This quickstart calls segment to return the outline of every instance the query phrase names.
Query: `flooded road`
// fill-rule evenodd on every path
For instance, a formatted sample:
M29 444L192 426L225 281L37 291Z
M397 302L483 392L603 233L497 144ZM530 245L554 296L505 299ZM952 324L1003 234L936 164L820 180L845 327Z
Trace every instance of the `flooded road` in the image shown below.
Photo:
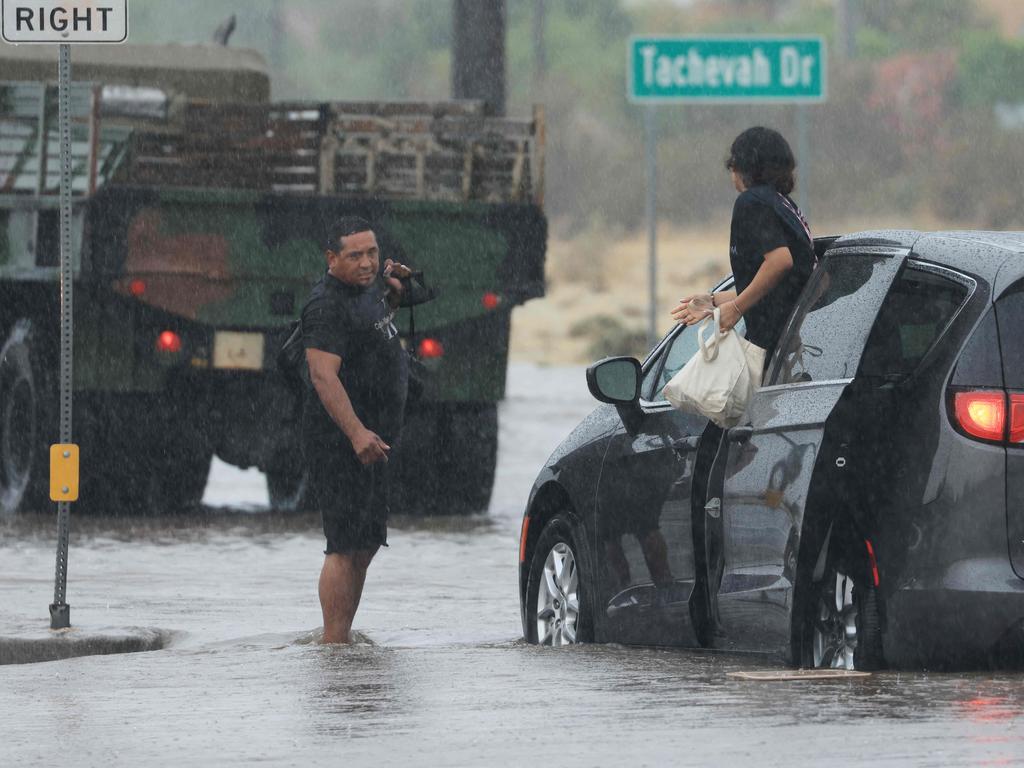
M545 762L575 765L1012 765L1024 763L1024 675L1009 673L934 674L882 673L859 679L770 683L735 680L727 672L764 668L760 659L684 651L597 646L550 650L527 646L520 639L516 570L520 516L534 475L552 448L592 406L581 370L514 366L502 410L498 479L489 515L471 518L393 521L388 543L371 568L356 628L367 640L352 647L323 647L310 642L321 622L316 590L323 544L317 518L270 513L262 475L215 466L201 513L190 516L128 519L73 518L68 594L74 624L85 627L159 627L176 633L168 650L0 668L0 766L44 765L65 756L72 765L402 765L514 765ZM52 597L55 527L50 514L0 521L0 629L48 625L47 606Z

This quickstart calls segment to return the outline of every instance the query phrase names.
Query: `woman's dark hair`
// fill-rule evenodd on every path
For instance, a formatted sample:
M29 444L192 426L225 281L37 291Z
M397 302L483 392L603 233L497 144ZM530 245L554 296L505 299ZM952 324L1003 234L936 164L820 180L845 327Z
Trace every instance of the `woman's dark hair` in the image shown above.
M737 173L748 187L763 185L771 186L781 193L788 195L795 187L794 173L796 165L793 153L788 143L780 133L770 128L758 126L749 128L741 133L732 143L729 155L725 162L726 168Z
M348 215L335 220L328 228L326 234L326 248L333 252L340 252L343 246L341 238L364 231L372 231L373 228L369 221L361 217L353 215Z

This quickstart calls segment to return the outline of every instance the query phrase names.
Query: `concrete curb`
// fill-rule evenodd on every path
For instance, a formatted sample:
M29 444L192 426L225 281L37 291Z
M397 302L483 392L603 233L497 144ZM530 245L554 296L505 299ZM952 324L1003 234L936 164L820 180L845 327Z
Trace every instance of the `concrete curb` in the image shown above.
M0 636L0 665L38 663L91 655L101 655L142 652L160 650L167 646L174 634L157 628L129 628L123 629L107 628L96 630L73 628L64 630L47 630L26 636Z

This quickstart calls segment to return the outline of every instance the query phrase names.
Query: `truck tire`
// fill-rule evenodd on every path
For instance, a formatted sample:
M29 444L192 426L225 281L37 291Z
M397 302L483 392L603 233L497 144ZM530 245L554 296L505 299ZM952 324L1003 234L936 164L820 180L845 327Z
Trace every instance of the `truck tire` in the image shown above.
M82 412L90 417L82 436L83 468L81 509L95 513L114 515L133 514L174 514L200 505L214 451L208 437L187 420L189 414L164 408L160 401L150 398L106 397L82 403Z
M498 429L497 406L494 402L481 404L461 405L448 409L446 429L446 448L441 457L441 475L445 499L453 514L484 513L488 511L496 471Z
M401 444L392 459L391 508L395 513L421 515L462 515L487 512L495 474L497 455L497 408L496 403L424 404L410 415L403 430Z
M306 471L301 469L278 467L267 468L266 475L268 492L271 508L278 511L287 512L301 512L309 508L307 489L308 485L308 479Z
M48 484L46 440L44 434L41 402L46 390L44 378L35 361L39 359L38 351L34 350L33 325L27 320L18 320L0 347L0 516L11 515L29 507L40 507L47 501L44 491Z
M15 326L0 349L0 514L10 515L19 511L28 489L34 466L36 453L34 447L38 439L37 396L27 338L31 326L21 320Z
M172 514L193 509L201 504L208 478L213 455L213 447L201 445L194 446L181 445L167 453L168 461L163 468L157 467L156 472L157 481L149 488L155 497L148 500L148 506L152 509Z

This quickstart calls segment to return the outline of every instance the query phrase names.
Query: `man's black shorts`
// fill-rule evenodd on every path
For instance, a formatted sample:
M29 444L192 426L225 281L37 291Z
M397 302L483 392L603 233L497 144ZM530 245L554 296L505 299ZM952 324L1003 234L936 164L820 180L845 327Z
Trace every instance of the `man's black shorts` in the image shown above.
M314 508L320 512L327 544L324 554L347 554L359 551L371 551L386 545L388 507L387 462L377 462L366 467L360 463L346 438L340 436L336 439L307 439L305 446L305 460L310 469L310 499Z

